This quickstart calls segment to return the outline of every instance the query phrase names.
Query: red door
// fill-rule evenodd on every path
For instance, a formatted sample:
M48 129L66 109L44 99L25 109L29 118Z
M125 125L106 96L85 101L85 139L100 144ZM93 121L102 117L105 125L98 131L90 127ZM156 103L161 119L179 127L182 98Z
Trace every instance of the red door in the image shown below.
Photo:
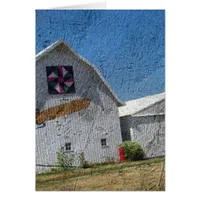
M123 149L122 145L121 147L120 145L119 150L120 162L124 162L125 161L125 157Z

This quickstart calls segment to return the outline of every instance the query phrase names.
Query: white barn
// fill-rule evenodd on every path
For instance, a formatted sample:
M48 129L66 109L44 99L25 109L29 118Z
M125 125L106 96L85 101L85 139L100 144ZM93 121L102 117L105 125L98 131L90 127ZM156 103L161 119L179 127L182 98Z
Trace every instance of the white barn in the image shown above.
M73 166L79 166L80 162L79 156L83 153L86 161L93 163L98 163L107 161L113 159L119 162L118 146L124 141L130 140L137 141L141 144L144 149L146 157L165 156L165 104L164 93L126 102L126 104L120 101L113 92L99 72L94 66L79 55L67 44L60 39L36 55L36 172L41 172L46 171L57 165L57 153L62 148L68 156L74 155Z
M122 142L118 107L125 105L115 95L104 79L95 67L79 55L68 45L64 41L59 40L36 55L36 107L37 111L36 116L36 172L46 171L50 167L57 165L57 153L62 147L66 154L75 156L73 166L79 165L79 158L80 153L84 153L86 161L91 162L103 162L112 159L118 161L118 145Z

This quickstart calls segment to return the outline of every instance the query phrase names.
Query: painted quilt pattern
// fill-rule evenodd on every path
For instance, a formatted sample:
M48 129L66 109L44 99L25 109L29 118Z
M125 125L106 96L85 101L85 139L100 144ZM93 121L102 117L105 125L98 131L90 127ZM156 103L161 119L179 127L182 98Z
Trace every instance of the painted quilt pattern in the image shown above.
M75 92L74 79L73 74L73 70L72 66L47 66L46 69L47 74L48 90L49 94L62 94L73 93Z

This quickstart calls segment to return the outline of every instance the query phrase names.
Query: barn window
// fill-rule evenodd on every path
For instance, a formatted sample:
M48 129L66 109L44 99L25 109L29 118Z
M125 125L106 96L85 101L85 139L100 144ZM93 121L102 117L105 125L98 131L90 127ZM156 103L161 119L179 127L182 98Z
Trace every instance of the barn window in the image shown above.
M101 146L103 147L107 146L107 144L106 139L101 139Z
M46 69L47 76L48 90L49 94L60 94L75 93L75 88L74 81L73 70L72 66L47 66Z
M71 151L71 143L66 143L65 145L66 151Z

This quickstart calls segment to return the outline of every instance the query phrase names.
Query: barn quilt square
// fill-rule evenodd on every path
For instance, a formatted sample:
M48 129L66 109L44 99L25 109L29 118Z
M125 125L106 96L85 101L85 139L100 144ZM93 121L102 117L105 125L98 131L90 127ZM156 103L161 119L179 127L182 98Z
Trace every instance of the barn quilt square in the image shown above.
M74 93L75 91L74 78L73 74L73 70L72 66L47 66L46 69L47 74L48 90L49 94L61 94Z

